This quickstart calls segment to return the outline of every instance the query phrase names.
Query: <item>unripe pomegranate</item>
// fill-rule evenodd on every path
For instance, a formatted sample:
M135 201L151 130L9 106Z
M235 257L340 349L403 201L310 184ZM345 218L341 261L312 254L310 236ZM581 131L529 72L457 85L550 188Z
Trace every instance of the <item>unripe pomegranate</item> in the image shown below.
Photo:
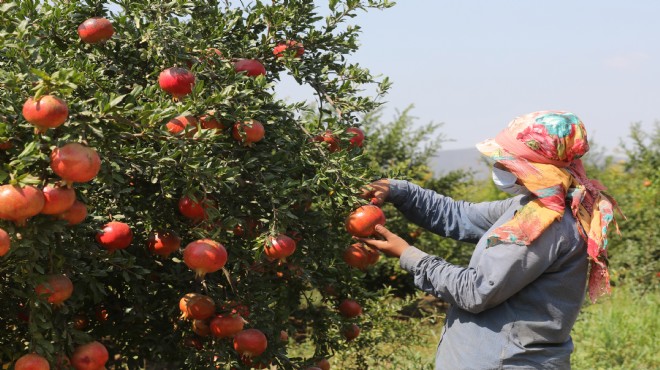
M362 147L365 136L364 132L360 129L356 127L350 127L346 129L346 132L353 135L349 142L350 146L353 147Z
M19 226L24 226L27 219L40 213L43 208L45 203L45 199L42 191L32 186L4 185L0 187L0 218L3 219L13 221Z
M324 358L323 358L316 363L316 366L322 370L330 370L330 364L328 360Z
M211 329L208 320L199 320L195 319L197 320L193 320L192 329L196 334L202 337L205 337L211 334Z
M70 279L65 275L48 275L45 283L40 284L35 288L35 292L39 295L44 295L47 299L48 302L56 306L60 305L72 295L74 287Z
M267 348L267 339L263 332L257 329L245 329L234 336L234 349L242 356L250 358L251 357L255 357L261 355Z
M212 319L210 323L210 329L213 336L219 338L227 338L234 337L238 333L242 331L245 323L245 320L240 315L236 314L222 314L224 315L219 315Z
M57 215L56 217L63 220L67 221L69 226L77 225L81 223L86 219L87 215L87 207L83 202L76 200L72 206L69 209L62 213Z
M45 95L35 101L31 96L24 104L22 110L22 114L26 121L35 126L38 132L41 133L45 132L50 128L56 128L63 124L67 119L69 113L67 104L63 100L51 95Z
M75 182L85 183L96 177L100 169L101 161L97 152L93 149L78 143L68 143L62 147L54 149L51 155L51 161L50 165L54 172L63 179L70 185Z
M237 141L244 143L244 145L250 145L257 142L261 141L265 135L265 131L264 127L261 122L254 120L247 120L249 121L239 122L235 123L233 128L232 135Z
M349 299L344 299L341 303L338 308L340 313L347 318L353 318L358 316L362 314L362 308L359 303L353 300Z
M4 230L0 228L0 257L1 257L8 253L10 249L11 242L8 233Z
M266 70L262 63L257 60L251 59L238 59L234 64L234 68L237 73L244 72L248 76L253 77L261 75L266 75Z
M295 50L295 58L299 58L303 55L305 50L302 43L291 40L287 40L286 42L282 42L277 45L273 50L273 54L274 54L276 58L280 58L284 56L286 50L290 48Z
M192 137L196 131L197 119L193 116L185 116L181 115L183 116L178 116L170 120L166 125L167 130L170 134L175 135L185 131L186 127L188 127L187 137L188 136Z
M189 293L180 299L179 306L183 319L204 320L212 316L215 312L215 303L210 297L196 293Z
M184 261L187 266L195 272L197 277L202 277L206 274L220 270L224 266L227 261L227 253L225 247L215 241L214 244L204 240L198 240L187 245L183 253Z
M97 341L95 341L76 348L71 358L71 363L76 370L102 370L109 358L109 354L105 346Z
M152 231L149 235L147 242L148 249L153 253L159 255L166 257L180 248L181 243L181 239L174 231L168 230L160 230L158 231Z
M159 86L164 90L176 98L180 98L192 92L192 89L195 83L195 77L190 71L184 68L176 67L172 67L161 72L159 76Z
M355 243L350 246L344 251L343 256L343 260L350 266L357 268L361 270L365 270L369 267L374 264L379 260L380 256L378 251L365 246L361 243Z
M112 23L108 19L101 17L95 17L88 19L78 26L78 34L82 41L89 44L102 43L106 41L112 37L114 33L114 29Z
M343 329L342 332L347 341L351 341L358 337L360 333L360 328L355 324L350 324Z
M209 205L209 201L204 199L199 201L195 201L187 196L182 196L178 203L178 207L181 214L190 219L196 221L201 221L207 217L206 210Z
M128 224L121 222L113 221L104 225L101 231L96 234L96 241L104 248L112 252L119 249L125 249L130 245L133 239L133 233Z
M349 215L346 221L346 229L351 235L359 237L369 237L375 233L375 226L379 224L384 225L386 220L383 211L378 207L374 205L365 205L360 207Z
M296 243L293 239L286 235L281 234L275 237L270 237L266 244L264 252L269 259L273 260L280 259L284 259L294 253L296 249Z
M37 354L33 353L24 355L18 359L14 365L14 370L49 370L50 366L47 360L43 357Z
M46 185L43 190L45 201L44 207L42 208L41 213L50 215L59 214L64 212L71 208L76 200L76 194L74 189L63 187L55 187L51 185Z

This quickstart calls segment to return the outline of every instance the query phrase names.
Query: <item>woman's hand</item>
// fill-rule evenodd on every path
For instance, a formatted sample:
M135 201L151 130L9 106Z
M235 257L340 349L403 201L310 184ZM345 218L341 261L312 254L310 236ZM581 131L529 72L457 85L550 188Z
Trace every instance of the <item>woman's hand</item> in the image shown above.
M391 232L382 225L378 225L374 228L377 234L384 238L384 240L375 239L359 238L358 239L368 245L380 251L389 256L396 257L400 257L403 252L409 247L409 244L403 239L397 235Z
M362 192L360 196L365 199L371 200L372 204L378 205L378 206L382 205L389 195L390 191L390 185L388 179L382 179L371 183L361 189Z

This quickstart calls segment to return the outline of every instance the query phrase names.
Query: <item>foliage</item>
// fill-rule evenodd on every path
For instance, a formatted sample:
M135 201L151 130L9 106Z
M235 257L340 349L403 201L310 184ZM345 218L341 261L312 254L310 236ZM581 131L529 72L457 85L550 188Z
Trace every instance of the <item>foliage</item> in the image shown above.
M347 61L356 48L359 26L348 23L362 10L390 8L390 1L333 0L328 3L327 16L321 16L311 0L268 2L169 1L89 0L82 2L13 1L0 4L0 142L12 146L0 151L0 183L46 185L60 180L48 169L50 151L68 142L80 142L95 148L102 158L101 172L92 182L74 185L78 198L89 206L90 218L74 228L44 215L35 216L23 228L1 220L0 227L12 236L11 252L0 259L0 363L11 362L28 351L42 354L52 362L58 354L70 354L76 346L94 340L102 341L110 352L110 367L153 367L162 364L181 368L244 367L228 341L203 338L201 350L185 346L193 336L190 323L179 318L177 303L188 292L206 293L221 307L237 301L249 308L248 327L261 329L270 341L265 355L253 361L270 361L284 368L297 368L310 359L288 357L285 343L277 340L281 330L296 332L295 321L313 328L314 357L328 356L347 347L338 329L346 321L333 309L340 298L351 297L366 302L379 295L364 289L359 278L362 274L341 263L341 253L351 240L342 227L345 216L358 204L357 189L377 175L361 148L350 148L345 128L359 124L359 116L380 106L377 98L386 92L390 82L373 78L369 71ZM182 262L181 251L168 258L154 257L145 246L149 232L163 228L175 230L186 243L208 237L224 244L230 256L224 272L211 273L200 281ZM21 106L30 96L54 94L68 103L70 114L66 124L38 136L22 117ZM283 73L290 73L298 82L311 85L318 99L318 113L313 120L304 119L302 103L288 104L274 97L273 88ZM210 111L229 128L216 135L211 129L175 136L163 129L166 122L179 114L199 116ZM175 66L191 69L197 81L191 94L174 102L156 83L161 70ZM94 243L95 233L111 219L128 223L136 236L128 249L110 253ZM74 283L74 295L60 307L52 307L33 291L48 273L65 273ZM106 44L81 44L76 31L78 25L94 15L110 18L116 33ZM270 262L262 256L267 237L283 233L302 236L296 253L283 262ZM256 118L265 125L266 139L251 146L241 146L229 133L233 122ZM193 223L176 212L180 196L213 200L207 219ZM238 58L259 58L269 73L253 78L234 72L232 61ZM306 52L300 59L291 53L276 59L271 49L287 38L302 42ZM333 153L311 138L327 129L334 131L344 149ZM252 220L258 221L257 231L240 236L231 230ZM331 285L339 296L327 295L316 301L311 296ZM359 95L369 83L377 86L376 97ZM366 336L362 349L375 348L376 336ZM76 329L73 323L81 318L90 322L86 328ZM378 325L367 310L363 320ZM221 56L208 51L217 47Z

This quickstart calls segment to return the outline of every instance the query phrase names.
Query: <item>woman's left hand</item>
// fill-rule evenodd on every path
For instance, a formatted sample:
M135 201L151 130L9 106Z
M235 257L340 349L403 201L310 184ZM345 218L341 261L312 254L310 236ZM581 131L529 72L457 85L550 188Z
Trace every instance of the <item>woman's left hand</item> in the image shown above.
M375 228L376 233L384 238L384 240L377 239L359 238L357 239L375 248L389 256L398 257L409 247L409 244L403 239L397 235L391 232L382 225L377 225Z

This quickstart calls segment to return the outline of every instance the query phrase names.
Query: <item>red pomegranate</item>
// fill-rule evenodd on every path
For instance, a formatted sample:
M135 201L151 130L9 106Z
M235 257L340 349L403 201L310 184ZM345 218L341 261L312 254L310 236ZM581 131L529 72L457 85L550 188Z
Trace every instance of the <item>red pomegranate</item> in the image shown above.
M364 132L360 129L356 127L350 127L346 129L346 132L352 135L351 139L350 139L349 143L351 147L362 147L365 136Z
M342 333L347 341L351 341L358 337L360 333L360 328L355 324L351 324L343 328Z
M69 209L62 213L57 215L56 217L63 220L67 221L69 226L77 225L81 223L86 219L87 215L87 207L83 202L76 200L72 206Z
M384 225L386 220L383 211L378 207L374 205L365 205L360 207L349 215L349 216L346 220L346 229L351 235L359 237L368 237L374 234L376 224Z
M234 139L247 145L258 142L264 138L265 134L265 130L263 125L261 122L254 120L249 120L242 122L238 122L234 124L232 134Z
M202 277L206 274L220 270L224 266L227 261L227 252L222 244L202 239L188 244L184 250L183 255L185 264L191 269L195 271L197 277Z
M196 221L201 221L207 217L206 210L209 206L209 200L204 200L196 201L192 199L187 196L182 196L178 203L178 207L181 214L190 219Z
M224 125L219 121L215 117L215 111L210 111L205 114L199 117L200 125L202 129L214 129L220 131L225 129Z
M212 316L215 312L215 303L210 297L196 293L189 293L180 298L179 307L182 313L182 318L185 319L204 320Z
M245 236L248 237L252 237L256 236L257 229L261 226L259 222L251 218L247 218L244 223L238 224L233 228L232 232L237 236L241 237Z
M159 76L159 86L164 90L176 98L180 98L192 92L192 89L195 83L195 77L188 69L177 67L172 67L161 72Z
M234 349L242 356L250 358L251 357L255 357L260 355L267 349L267 339L263 332L257 329L245 329L234 336Z
M60 305L72 295L74 287L70 279L65 275L48 275L46 278L46 282L36 286L35 291L38 295L44 295L47 299L48 302L56 306Z
M42 190L44 195L45 201L44 207L42 208L41 213L51 215L60 214L71 208L76 200L76 194L74 189L63 187L56 187L51 185L47 185Z
M323 358L316 363L316 366L322 370L330 370L330 364L328 360L324 358Z
M71 363L76 370L102 370L109 358L109 354L105 346L97 341L95 341L76 348L71 358Z
M379 260L380 256L378 251L370 248L366 246L361 243L355 243L350 246L344 251L343 256L343 260L350 266L357 268L361 270L366 270L370 266L374 264Z
M18 359L14 365L14 370L49 370L50 368L49 362L43 357L35 353L24 355Z
M266 75L266 70L262 63L257 60L251 59L238 59L234 64L234 68L237 73L244 72L248 76L253 77L261 75Z
M302 43L291 40L287 40L286 42L282 42L275 46L273 50L273 54L274 54L276 58L281 58L287 53L286 50L290 48L295 51L295 58L299 58L303 55L305 50Z
M0 142L0 150L8 150L12 148L13 147L13 143L10 141L3 141L5 142Z
M264 252L269 259L274 260L278 259L282 260L294 253L296 249L296 243L293 239L286 235L281 234L275 237L270 237L266 244Z
M83 330L88 327L89 324L89 320L87 316L83 314L78 314L74 316L73 317L73 327L78 330Z
M242 331L245 323L245 320L240 315L236 314L225 314L217 316L211 320L210 325L211 332L214 337L221 338L227 338L234 337L238 333Z
M181 243L181 239L178 234L173 231L169 230L161 230L157 231L152 231L149 235L147 242L148 249L153 253L162 256L166 257L180 248Z
M26 121L33 125L37 128L37 132L42 133L51 128L56 128L62 125L67 120L69 111L67 105L63 100L51 95L44 95L35 101L31 96L24 104L22 110L22 114Z
M233 301L229 301L221 306L220 311L234 314L238 314L244 318L250 318L250 313L249 308L245 305L238 302Z
M184 346L197 349L197 350L201 350L203 349L203 345L202 341L198 338L192 337L186 337L183 342Z
M7 232L4 230L0 228L0 257L4 256L5 255L9 252L11 244L11 241L9 236Z
M192 327L193 332L202 337L205 337L210 335L211 334L211 330L209 324L209 320L193 320Z
M349 318L353 318L358 316L362 314L362 308L359 303L353 300L349 299L345 299L340 303L339 307L339 311L344 317Z
M196 131L197 119L193 116L177 116L169 121L166 125L168 132L173 135L176 135L186 130L186 126L188 128L187 136L192 137Z
M101 17L95 17L88 19L78 26L78 32L79 36L83 42L90 44L103 43L110 39L114 33L114 29L112 23L108 19Z
M340 149L339 141L334 135L331 130L326 130L325 134L315 136L313 140L313 141L318 142L322 142L326 143L328 150L333 153L339 151Z
M119 249L126 249L132 242L133 238L133 234L130 226L122 222L113 221L104 225L101 231L96 234L96 241L104 248L112 252Z
M51 161L50 165L54 172L63 179L70 185L75 182L85 183L96 177L100 169L101 161L97 152L93 149L78 143L68 143L62 147L54 149L51 155Z
M32 186L4 185L0 187L0 219L14 221L19 226L24 226L27 219L40 213L43 208L45 203L45 199L42 191Z

